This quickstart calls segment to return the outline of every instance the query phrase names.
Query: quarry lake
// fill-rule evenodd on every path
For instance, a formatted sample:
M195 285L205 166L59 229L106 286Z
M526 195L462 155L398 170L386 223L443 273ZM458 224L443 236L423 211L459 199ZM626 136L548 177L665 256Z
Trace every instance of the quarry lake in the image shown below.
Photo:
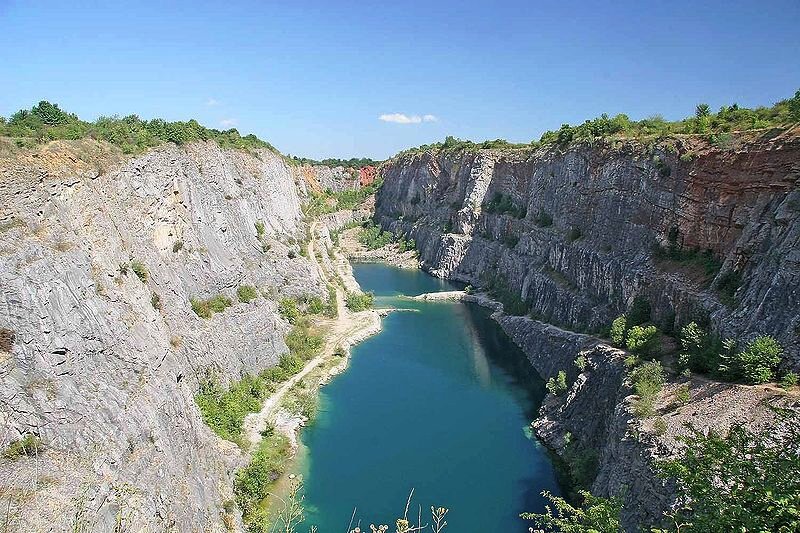
M414 310L393 312L384 319L382 332L354 347L350 367L321 390L318 418L302 432L301 468L305 483L306 524L319 526L319 531L344 531L354 513L363 530L371 523L394 525L394 520L402 515L410 490L415 489L410 514L416 517L421 504L424 524L430 521L430 505L448 507L448 532L526 531L531 524L517 517L523 511L541 512L544 505L541 490L559 491L548 453L532 436L528 427L544 395L544 384L520 351L490 317L487 309L459 302L427 302L410 300L399 297L458 288L416 270L403 270L379 264L354 264L354 275L364 290L376 293L376 307L394 307Z

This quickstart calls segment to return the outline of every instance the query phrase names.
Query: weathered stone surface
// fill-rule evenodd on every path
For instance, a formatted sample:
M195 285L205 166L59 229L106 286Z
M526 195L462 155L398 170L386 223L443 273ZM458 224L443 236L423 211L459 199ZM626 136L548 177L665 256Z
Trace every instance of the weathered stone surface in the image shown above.
M14 335L4 335L0 365L0 447L29 432L40 436L44 449L38 458L0 459L4 509L9 505L12 526L21 531L71 530L77 511L85 508L89 530L110 531L119 512L132 530L219 531L223 501L231 497L231 473L243 458L237 447L216 437L202 421L193 398L202 379L213 374L224 383L271 366L286 349L283 337L289 326L278 314L275 299L282 295L325 294L315 269L302 256L288 257L306 233L299 202L306 188L303 173L266 149L254 154L221 149L214 143L159 147L134 158L124 158L107 145L84 141L13 153L0 160L0 327ZM225 293L235 304L207 321L191 311L190 298L205 298ZM238 303L235 290L242 284L257 286L264 296L249 304ZM143 281L132 271L131 261L140 261L149 273ZM261 239L255 226L264 224Z
M533 313L549 322L591 332L607 326L612 318L628 309L636 296L650 300L655 321L667 330L694 319L709 320L722 334L746 339L762 332L778 338L787 350L787 364L800 368L800 192L800 130L734 136L726 148L713 147L702 139L687 137L646 145L633 141L571 145L568 149L546 148L529 151L486 150L408 154L387 162L382 169L385 181L377 197L377 215L383 226L410 234L417 242L425 268L433 274L479 284L500 277L530 305ZM724 265L713 280L703 280L702 268L659 261L653 254L655 246L668 246L670 231L685 249L711 250ZM488 212L486 206L499 193L509 198L526 216ZM716 290L733 271L743 278L729 306Z

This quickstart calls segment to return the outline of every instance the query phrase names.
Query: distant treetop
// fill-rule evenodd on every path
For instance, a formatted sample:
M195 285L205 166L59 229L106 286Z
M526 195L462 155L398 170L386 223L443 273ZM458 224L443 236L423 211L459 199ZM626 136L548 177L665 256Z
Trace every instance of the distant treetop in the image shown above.
M102 117L93 122L87 122L80 119L74 114L61 110L58 105L46 101L42 101L28 110L20 110L7 119L0 117L0 135L14 138L31 139L40 142L59 139L73 140L88 138L107 141L120 147L124 153L139 153L151 147L168 142L173 142L179 145L200 140L213 140L225 148L250 149L266 148L278 153L273 146L253 135L241 136L235 128L222 131L204 127L194 120L169 122L162 119L142 120L137 115Z
M449 136L442 142L419 146L402 151L398 155L434 150L457 151L464 149L516 148L534 148L544 145L566 145L574 140L593 139L616 136L621 137L659 137L674 134L715 134L736 131L788 126L795 123L800 123L800 89L793 97L779 102L771 107L744 108L737 105L723 106L718 113L712 113L709 106L703 103L696 106L694 115L680 121L667 121L658 114L638 121L632 121L625 113L610 117L606 114L576 126L564 124L556 131L546 131L538 141L534 140L529 143L511 143L503 139L491 140L478 143Z
M369 166L377 166L382 162L368 158L353 158L347 159L329 158L321 160L316 160L308 158L289 155L287 157L291 162L302 165L322 165L330 167L335 167L339 166L347 168L353 168L358 169Z

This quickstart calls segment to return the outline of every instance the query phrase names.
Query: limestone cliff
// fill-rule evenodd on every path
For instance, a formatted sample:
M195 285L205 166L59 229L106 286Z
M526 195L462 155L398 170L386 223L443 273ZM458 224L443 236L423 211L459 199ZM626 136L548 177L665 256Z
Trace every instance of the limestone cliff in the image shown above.
M724 429L737 420L757 425L769 419L768 403L793 401L774 389L745 387L692 378L690 402L677 406L672 384L662 394L656 411L668 423L666 432L654 431L653 420L638 420L631 412L631 389L626 380L622 352L583 332L598 331L631 306L636 298L649 301L654 321L669 332L692 320L704 321L722 333L745 339L761 333L774 334L786 348L785 366L800 367L800 189L800 129L734 135L716 146L698 137L680 137L647 144L633 140L601 141L535 149L409 152L387 162L382 169L384 182L376 201L376 217L384 227L415 238L424 267L433 274L483 286L491 283L518 296L530 310L528 317L495 314L496 319L522 348L542 377L549 378L565 369L570 387L566 394L548 396L534 425L540 438L560 455L592 455L597 467L591 491L602 496L626 493L623 521L628 530L659 522L674 500L673 488L656 476L654 462L675 452L686 421L702 428ZM657 251L671 248L712 259L710 272L692 261L669 260ZM573 362L580 353L589 361L583 372Z
M667 331L692 319L707 321L725 335L745 338L760 333L771 333L786 347L788 363L800 368L800 160L800 129L734 135L721 147L697 137L682 137L646 144L634 140L602 141L528 150L488 150L410 153L389 161L382 169L385 182L377 197L377 217L384 226L410 234L416 240L427 269L434 274L482 285L488 278L501 279L529 305L533 313L548 322L583 331L599 330L628 308L637 296L650 302L655 320ZM708 278L697 266L658 258L654 249L672 244L686 250L708 251L722 266Z
M307 185L303 172L267 149L252 153L222 149L213 142L162 146L135 157L124 156L108 144L87 141L55 142L29 150L4 144L0 153L0 323L3 333L0 357L0 446L26 435L38 435L43 446L39 456L0 461L3 507L13 531L71 530L78 522L89 530L110 531L120 516L132 530L214 531L222 528L223 500L230 498L231 474L243 457L234 445L218 439L202 421L193 397L201 380L212 374L225 383L273 364L286 349L283 339L289 325L278 316L276 300L280 295L321 294L324 288L311 264L297 253L306 231L300 204ZM207 320L193 314L189 299L227 295L234 305ZM244 284L257 287L262 296L250 304L238 303L235 289Z

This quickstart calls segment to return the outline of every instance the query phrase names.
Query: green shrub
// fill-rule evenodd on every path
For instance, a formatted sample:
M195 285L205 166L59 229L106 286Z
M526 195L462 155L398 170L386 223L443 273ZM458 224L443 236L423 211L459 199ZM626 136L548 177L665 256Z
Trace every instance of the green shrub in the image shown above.
M546 384L546 388L551 394L555 395L559 395L561 392L565 392L568 388L566 380L566 374L564 370L560 370L555 378L551 377Z
M257 221L254 223L255 231L256 229L257 239L262 242L265 235L265 224L261 221Z
M775 375L775 371L780 363L784 348L772 337L768 335L762 335L750 341L744 350L727 355L723 358L725 362L720 368L729 379L736 380L740 379L751 384L759 384L771 381Z
M192 309L199 317L208 319L212 317L214 313L224 312L227 307L232 306L232 301L224 295L220 294L205 300L192 298L190 301Z
M286 336L285 342L290 351L290 354L301 362L304 363L310 360L315 356L319 354L323 346L323 338L312 332L306 320L299 320Z
M182 240L177 240L173 245L172 249L173 253L177 253L183 248L184 244Z
M261 378L245 374L240 381L232 383L228 389L223 389L214 379L209 379L201 383L200 389L195 399L205 423L219 436L242 445L242 425L247 414L260 410L262 403L268 392L264 382Z
M237 503L242 510L246 521L252 514L258 510L259 503L267 496L274 484L283 474L291 454L291 446L287 437L279 433L274 433L262 439L248 466L237 472L234 484L234 492Z
M296 300L292 298L282 298L278 304L278 313L292 325L300 316L300 312Z
M798 374L790 371L785 373L781 380L781 387L787 390L797 385L798 381Z
M374 250L386 246L394 240L393 234L382 230L380 226L375 225L374 223L370 222L362 230L358 238L359 242L365 246L369 250Z
M658 354L657 353L660 348L660 336L658 330L655 326L649 326L645 327L639 326L634 326L628 331L626 343L627 349L637 355L644 357L651 357Z
M619 533L622 529L620 516L624 501L619 497L607 499L594 496L588 491L580 490L579 493L582 503L581 507L573 507L564 498L553 496L548 490L541 493L550 503L543 514L531 513L524 513L520 515L523 519L532 520L537 527L545 531L557 531L563 533Z
M157 293L153 292L151 296L151 305L154 309L159 310L162 308L160 297Z
M575 359L574 363L577 368L583 373L586 369L588 365L588 361L585 355L581 354Z
M684 445L679 456L660 464L659 469L664 477L672 478L677 485L679 497L678 504L679 514L675 517L676 523L690 523L691 527L682 531L698 532L781 532L800 531L800 437L800 420L796 413L790 416L780 415L777 425L753 432L740 423L735 425L723 436L713 430L707 433L691 427L688 435L680 439Z
M338 313L337 296L336 289L333 285L328 285L327 289L328 293L328 297L325 304L324 313L326 317L333 318L338 318Z
M321 298L315 296L309 299L307 303L307 311L312 314L321 314L325 309L325 305Z
M3 452L3 457L12 460L23 456L30 457L34 457L42 452L42 444L40 440L36 435L31 434L27 434L20 439L11 442Z
M690 399L690 388L688 382L687 384L683 384L679 386L676 390L675 394L677 402L681 405L685 405L689 403Z
M248 303L254 300L258 297L258 292L256 288L252 286L248 285L240 285L237 290L237 296L240 302L244 303Z
M374 295L371 291L366 293L348 293L346 299L346 307L352 311L357 312L372 308L374 303Z
M734 302L734 298L735 294L742 282L741 274L733 270L731 270L721 275L716 284L716 288L720 295L720 297L725 304L732 305Z
M612 343L616 346L620 347L624 346L627 327L627 319L626 315L622 315L613 320L610 330L610 336Z
M497 192L490 201L483 206L487 213L502 214L506 214L519 219L525 218L527 211L526 207L516 205L512 196Z
M667 430L667 424L663 417L659 417L654 421L653 426L655 434L660 436L665 434Z
M137 260L132 260L130 264L131 269L142 282L145 283L148 281L149 275L148 271L145 265L141 262Z
M634 406L634 410L637 416L644 417L651 416L653 413L654 405L658 395L661 391L665 382L665 374L660 362L656 361L649 361L637 367L630 374L630 378L635 392L639 397Z

